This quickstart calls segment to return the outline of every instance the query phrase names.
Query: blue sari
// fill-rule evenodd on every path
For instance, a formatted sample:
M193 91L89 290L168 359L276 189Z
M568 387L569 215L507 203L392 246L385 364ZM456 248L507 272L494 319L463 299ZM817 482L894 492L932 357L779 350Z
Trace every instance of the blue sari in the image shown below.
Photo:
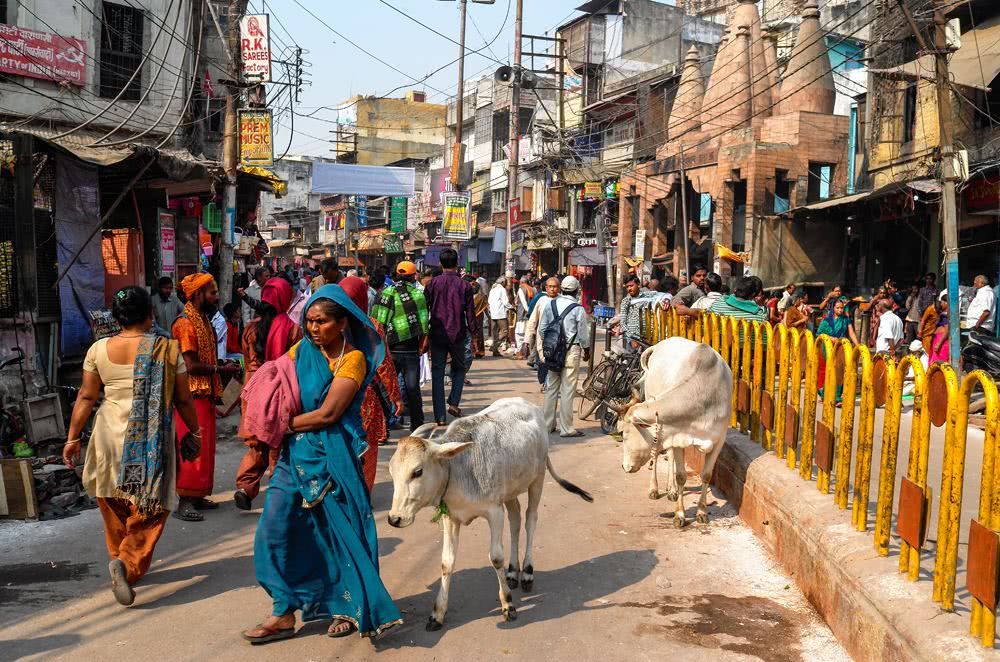
M368 373L352 402L339 421L327 429L293 434L285 444L274 470L255 537L254 554L256 578L272 599L275 617L301 609L303 621L337 618L352 622L362 636L374 636L403 621L380 578L376 529L369 495L363 480L360 458L368 446L361 423L360 410L366 389L384 358L384 345L367 316L354 305L339 285L327 285L316 291L308 301L302 315L318 300L330 299L348 311L349 324L346 333L349 344L364 354ZM306 336L296 349L295 362L304 413L320 408L334 378L329 363L319 348Z

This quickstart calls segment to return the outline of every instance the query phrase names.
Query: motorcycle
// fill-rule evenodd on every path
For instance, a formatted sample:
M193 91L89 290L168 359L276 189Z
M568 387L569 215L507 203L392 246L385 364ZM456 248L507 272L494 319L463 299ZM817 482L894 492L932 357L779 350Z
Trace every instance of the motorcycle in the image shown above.
M970 334L968 343L961 353L964 369L967 373L980 368L996 380L1000 380L1000 339L990 335L974 332Z

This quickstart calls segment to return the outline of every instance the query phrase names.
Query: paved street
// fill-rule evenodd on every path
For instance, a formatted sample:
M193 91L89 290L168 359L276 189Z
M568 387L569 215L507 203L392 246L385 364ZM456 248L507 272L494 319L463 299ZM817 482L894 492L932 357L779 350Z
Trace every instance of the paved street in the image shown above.
M585 422L586 438L553 444L553 462L562 475L592 492L596 502L588 505L547 480L537 538L535 587L531 593L514 592L520 618L505 624L499 613L495 575L487 560L488 527L475 521L462 535L446 629L432 634L423 629L439 583L440 534L427 510L412 527L396 531L383 523L392 490L385 467L394 445L383 448L374 500L378 515L383 575L407 622L373 643L357 639L331 640L325 636L326 622L307 624L296 639L253 649L239 638L239 632L267 615L270 601L254 580L251 542L259 512L239 513L231 505L231 480L242 448L232 439L220 444L215 496L224 506L199 525L170 520L156 554L152 571L138 587L136 605L125 610L114 602L106 583L106 558L97 511L57 522L0 524L0 659L109 659L127 657L230 660L266 659L319 660L344 658L471 659L589 659L598 651L624 660L701 659L843 660L846 654L789 579L777 569L748 530L718 495L711 502L711 525L673 529L668 502L646 499L646 472L627 477L620 469L620 446ZM521 395L541 403L533 374L506 358L477 362L465 404L471 411L504 396Z

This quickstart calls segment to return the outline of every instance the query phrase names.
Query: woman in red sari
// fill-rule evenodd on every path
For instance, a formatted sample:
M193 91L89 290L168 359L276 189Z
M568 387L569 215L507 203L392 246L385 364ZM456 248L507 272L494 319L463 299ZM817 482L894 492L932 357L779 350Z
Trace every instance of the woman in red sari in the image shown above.
M382 401L394 408L395 415L400 415L403 410L403 403L395 368L387 349L385 359L377 371L376 377L367 388L361 410L362 422L369 446L362 459L363 477L370 494L373 489L377 465L378 446L388 440L387 413L383 408ZM350 276L343 279L338 283L352 301L364 312L368 313L368 284L359 277ZM369 316L384 344L385 332L381 324Z

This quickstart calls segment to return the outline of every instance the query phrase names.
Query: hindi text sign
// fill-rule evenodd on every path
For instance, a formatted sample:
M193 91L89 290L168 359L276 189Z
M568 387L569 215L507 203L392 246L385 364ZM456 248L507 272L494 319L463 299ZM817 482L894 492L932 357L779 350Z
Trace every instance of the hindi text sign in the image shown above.
M80 39L20 28L12 25L0 24L0 72L18 76L34 78L81 86L86 85L86 44Z
M444 207L444 216L442 226L442 238L446 240L467 240L471 238L471 229L469 223L469 214L470 194L467 190L463 192L446 192L441 195Z

